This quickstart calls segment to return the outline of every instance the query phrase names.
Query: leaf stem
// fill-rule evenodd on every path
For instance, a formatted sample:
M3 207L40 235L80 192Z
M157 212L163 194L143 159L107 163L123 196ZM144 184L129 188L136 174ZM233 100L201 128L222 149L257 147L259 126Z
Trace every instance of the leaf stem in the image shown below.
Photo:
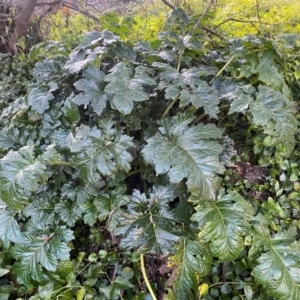
M204 113L202 114L196 118L196 119L192 121L191 125L194 125L198 123L202 118L206 116L206 114Z
M234 284L232 285L236 284L235 285L244 283L246 285L253 285L253 283L250 283L246 282L248 283L242 282L219 282L209 285L209 289L210 288L214 286L218 286L217 285L228 283L229 284Z
M64 161L53 161L49 162L49 165L63 165L70 166L72 165L68 162Z
M129 177L140 172L141 170L142 169L137 169L135 170L134 170L128 173L127 176L128 177Z
M142 180L144 192L147 197L148 198L149 198L149 194L146 180L144 177Z
M165 111L164 112L162 116L161 115L161 119L166 116L169 112L170 110L176 102L178 99L178 97L176 97L169 105Z
M176 70L179 72L182 59L182 56L184 52L184 49L180 50L180 52L177 66Z
M143 276L144 279L149 292L150 292L151 295L153 300L157 300L156 296L155 295L148 279L147 274L145 268L144 258L144 254L141 254L140 256L140 260L141 268Z
M221 75L221 74L226 68L236 57L234 54L228 61L221 69L216 75L217 77Z

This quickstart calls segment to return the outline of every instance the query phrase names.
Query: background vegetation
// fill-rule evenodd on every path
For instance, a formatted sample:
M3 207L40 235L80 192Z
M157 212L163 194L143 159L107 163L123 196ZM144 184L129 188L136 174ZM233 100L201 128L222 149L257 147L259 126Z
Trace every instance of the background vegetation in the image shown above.
M135 1L114 3L92 8L89 1L59 2L36 6L29 31L1 56L0 123L0 299L49 299L83 300L96 299L233 299L277 299L296 300L300 298L299 239L300 222L299 113L298 109L300 70L297 1L290 1L284 5L281 1L202 1L187 1ZM5 26L7 41L18 22L12 6Z

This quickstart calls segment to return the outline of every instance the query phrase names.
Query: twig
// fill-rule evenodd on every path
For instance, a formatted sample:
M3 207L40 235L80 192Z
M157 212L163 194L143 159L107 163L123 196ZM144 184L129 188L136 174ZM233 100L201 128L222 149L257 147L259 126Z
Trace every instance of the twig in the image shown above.
M210 0L210 1L207 6L204 10L201 16L197 22L194 26L192 30L191 35L193 35L195 31L201 23L202 21L209 11L211 7L214 3L214 0Z
M166 0L162 0L163 4L164 3L169 7L174 10L175 9L177 8L172 4L170 3Z
M40 2L35 5L37 6L50 6L61 3L63 1L61 0L55 0L51 2Z
M200 26L205 30L205 31L214 35L222 39L226 40L227 38L224 36L214 31L214 30L203 25Z
M258 0L256 0L256 7L257 15L259 22L260 24L261 22L259 7L260 3L259 5Z
M77 11L82 14L88 17L97 22L99 22L99 19L93 15L92 15L89 13L73 5L64 4L63 6L70 9Z
M253 26L254 26L255 28L254 23L260 23L260 24L273 26L275 25L286 24L284 23L265 23L253 20L245 21L247 20L242 20L234 18L230 18L220 23L213 28L215 29L220 26L230 21L232 21L244 23L249 23Z

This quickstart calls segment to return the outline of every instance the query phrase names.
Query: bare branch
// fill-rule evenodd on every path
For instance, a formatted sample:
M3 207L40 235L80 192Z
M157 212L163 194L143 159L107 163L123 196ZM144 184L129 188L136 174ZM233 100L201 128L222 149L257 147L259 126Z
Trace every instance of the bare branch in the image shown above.
M209 33L214 35L222 39L226 40L227 38L224 36L214 31L214 30L203 25L200 25L203 29L204 30Z
M210 1L207 6L203 12L201 16L197 22L194 26L192 30L191 35L193 35L193 34L198 27L201 23L202 21L209 11L211 7L214 3L214 0L210 0Z
M93 15L92 15L86 11L85 11L81 9L76 6L67 4L63 4L64 7L77 11L86 16L97 22L99 22L99 19Z
M58 4L62 2L62 0L54 0L51 2L40 2L35 5L38 6L52 6L56 4Z
M259 22L260 23L261 23L260 10L259 6L260 4L258 0L256 0L256 9L257 15Z
M177 8L172 4L166 0L162 0L163 4L164 3L169 7L174 10L175 9Z
M214 29L215 29L220 26L230 21L233 21L243 23L249 23L254 27L256 28L254 24L256 23L260 23L260 24L272 26L284 24L285 23L264 23L259 21L251 20L242 20L234 18L229 18L215 26Z

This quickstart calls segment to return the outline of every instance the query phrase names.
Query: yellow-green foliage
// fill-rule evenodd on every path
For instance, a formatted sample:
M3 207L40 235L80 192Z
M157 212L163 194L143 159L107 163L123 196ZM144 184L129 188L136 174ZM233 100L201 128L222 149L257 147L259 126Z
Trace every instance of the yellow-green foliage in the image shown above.
M243 37L247 34L259 34L274 35L282 33L296 33L300 34L300 0L215 0L213 5L202 23L217 31L227 36ZM163 25L165 16L171 11L161 0L148 0L143 2L140 10L137 10L135 19L138 25L134 25L134 34L139 38L151 40ZM168 0L171 4L182 9L189 14L200 16L205 8L208 4L210 0Z
M156 39L158 33L163 30L166 17L172 10L160 0L135 1L135 5L131 5L129 11L123 11L122 14L111 13L105 16L93 16L99 18L99 23L94 21L90 18L78 13L74 12L67 14L62 10L49 17L44 24L43 31L43 35L46 39L59 40L71 45L77 43L80 36L87 31L108 29L119 35L121 39L136 42L141 40L145 40L150 42ZM300 34L300 0L215 0L213 5L203 22L201 23L228 37L241 37L247 34L264 34L270 36L282 33L296 33ZM210 0L168 0L171 4L182 9L189 14L196 16L200 16Z
M79 40L80 36L88 31L108 29L118 35L121 39L136 42L142 40L151 41L156 39L158 33L163 29L167 11L171 11L164 5L161 5L153 9L153 2L143 6L138 6L135 11L128 14L130 16L122 16L115 13L109 13L99 17L99 23L94 21L90 18L79 13L72 12L70 15L67 15L61 10L47 18L44 23L42 28L44 38L52 40L63 41L65 44L72 45L76 44Z
M170 9L160 0L148 0L144 1L137 1L135 6L132 6L129 14L132 19L131 24L128 24L128 21L123 16L119 16L119 25L121 26L122 23L127 22L127 27L130 27L131 30L124 37L120 36L125 40L129 40L132 42L137 42L143 40L151 42L157 38L158 33L162 31L164 27L166 16L170 13ZM103 21L100 27L103 27ZM108 28L109 29L113 31L112 29ZM119 34L119 32L115 32Z
M281 33L300 33L300 0L222 0L218 0L217 3L213 9L215 12L215 16L211 23L216 26L216 31L222 31L227 35L241 37L249 33L254 34L260 33L268 35L275 35ZM230 18L237 19L235 20L229 20ZM221 23L227 21L228 19L228 22L221 24ZM237 20L245 22L238 22Z
M70 14L65 14L63 10L59 10L57 13L53 14L47 19L43 25L43 35L47 37L47 39L61 41L68 45L73 45L78 43L80 36L88 31L94 30L96 25L92 19L85 16L79 13L74 12Z
M138 15L134 17L135 23L133 27L134 31L133 30L132 36L134 40L143 40L151 42L151 41L156 39L158 33L163 29L165 21L165 15L164 13L160 13L157 15L148 15L145 19L142 15Z

